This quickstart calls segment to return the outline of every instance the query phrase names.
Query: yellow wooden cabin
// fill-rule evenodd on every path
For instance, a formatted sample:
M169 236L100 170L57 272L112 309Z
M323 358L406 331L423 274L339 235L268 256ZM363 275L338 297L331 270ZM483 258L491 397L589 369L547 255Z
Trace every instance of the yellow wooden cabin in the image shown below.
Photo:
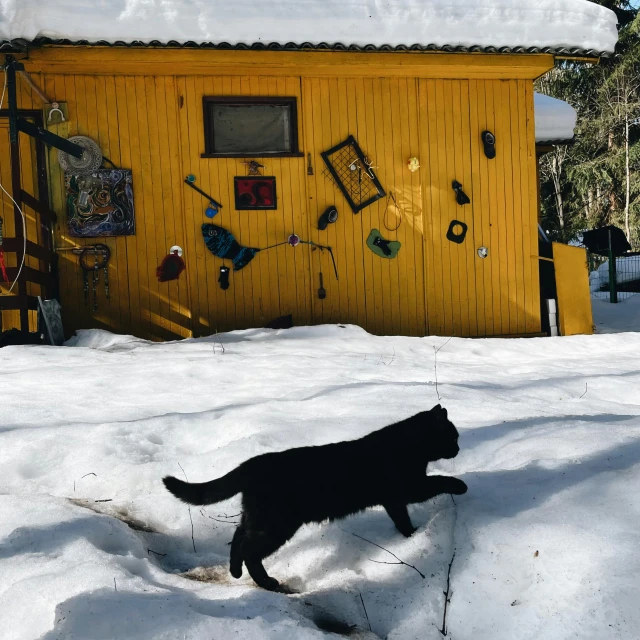
M444 33L435 33L441 23L415 25L414 2L392 3L408 7L404 22L374 38L363 27L364 34L351 39L345 30L341 45L309 44L332 41L325 21L311 17L308 33L261 37L254 22L242 41L228 43L221 35L203 40L155 33L158 24L135 17L143 36L118 38L110 31L116 18L98 16L85 38L64 31L64 21L32 33L7 31L2 49L25 67L17 73L17 107L25 119L61 137L89 136L114 166L132 171L135 229L133 236L73 237L69 231L67 187L57 152L21 132L18 144L11 145L6 102L0 115L0 181L26 214L27 259L11 295L0 296L3 329L33 321L36 295L59 296L66 334L92 327L161 341L265 325L290 314L294 324L354 323L375 334L485 336L539 335L541 331L534 80L552 68L558 59L578 58L593 62L613 49L616 19L602 7L575 0L585 14L581 35L572 41L571 24L549 29L549 43L526 42L526 7L510 22L493 21L474 43L468 34L484 16L460 19ZM366 158L355 170L360 182L376 177L384 194L355 214L321 156L351 135ZM200 228L209 222L229 230L243 247L262 248L245 267L229 273L229 288L220 288L220 267L234 264L209 252ZM267 126L252 129L256 147L247 149L242 110L234 112L241 133L226 137L224 99L233 107L270 104L281 109L273 139ZM253 159L262 177L275 177L276 209L239 210L234 178L247 177ZM18 275L23 243L20 217L6 197L3 204L5 261L10 282ZM108 298L102 269L98 269L95 306L92 271L87 292L78 249L99 243L109 246ZM173 246L180 246L186 269L177 279L160 282L156 271ZM366 242L372 230L402 245L393 259L374 253ZM210 201L184 183L189 174L195 185L222 205L212 220L204 215ZM329 206L336 206L338 219L321 231L317 221ZM482 135L487 130L495 136L495 157L486 154ZM457 180L470 203L461 205L451 184ZM460 243L446 237L455 219L455 236L467 232ZM295 247L286 242L292 233L304 241ZM87 253L90 267L99 254ZM451 37L458 25L464 37ZM585 42L585 29L596 41ZM381 25L389 17L375 15Z

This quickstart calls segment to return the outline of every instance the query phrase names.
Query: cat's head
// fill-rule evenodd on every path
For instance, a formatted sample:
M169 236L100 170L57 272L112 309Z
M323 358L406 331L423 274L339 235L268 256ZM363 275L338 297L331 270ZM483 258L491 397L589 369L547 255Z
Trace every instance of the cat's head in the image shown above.
M447 410L438 404L429 411L421 413L420 415L424 421L424 426L428 440L428 447L431 459L433 460L454 458L460 451L458 443L459 434L455 426L448 418Z

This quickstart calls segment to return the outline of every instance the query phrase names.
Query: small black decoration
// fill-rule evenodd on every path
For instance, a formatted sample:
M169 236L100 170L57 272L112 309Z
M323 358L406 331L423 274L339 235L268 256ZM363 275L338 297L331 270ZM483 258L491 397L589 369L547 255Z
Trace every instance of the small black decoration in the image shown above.
M487 130L482 132L481 137L484 146L484 150L485 156L489 159L494 159L496 156L496 150L495 145L496 141L495 137L493 133Z
M338 217L338 212L336 206L329 206L325 211L320 217L318 221L318 230L325 230L330 222L331 224L335 223Z
M322 300L326 298L326 290L323 285L323 275L320 271L319 276L320 282L320 286L318 290L318 298Z
M354 214L386 195L386 194L374 172L370 159L366 157L353 136L351 134L347 139L325 152L320 153L326 165L329 176L346 198Z
M448 230L446 236L448 240L455 243L460 244L464 241L468 228L467 224L461 221L457 220L452 220ZM457 227L461 227L461 231L456 232Z
M385 240L377 229L372 229L366 242L367 246L379 257L391 259L396 257L401 246L400 242L392 240Z
M221 289L226 291L229 287L229 275L230 269L224 266L220 266L220 274L218 280Z
M236 210L273 210L277 208L276 187L276 178L272 176L246 176L246 177L234 177L235 203Z
M452 187L456 194L456 200L459 205L465 205L470 203L470 198L463 192L462 184L455 180L452 183Z
M248 168L248 176L260 176L260 170L265 166L254 160L245 161L245 162L242 164L246 164Z

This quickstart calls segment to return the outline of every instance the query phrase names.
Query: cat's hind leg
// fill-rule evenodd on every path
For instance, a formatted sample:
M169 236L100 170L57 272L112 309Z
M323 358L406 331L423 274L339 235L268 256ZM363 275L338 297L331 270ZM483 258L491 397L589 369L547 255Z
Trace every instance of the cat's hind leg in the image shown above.
M281 531L268 532L264 531L248 530L241 544L241 549L242 557L249 573L256 584L265 589L271 591L280 591L287 592L288 590L280 585L278 581L268 575L262 563L262 560L273 553L289 539L295 531L290 533Z
M230 556L230 573L235 578L240 578L242 575L242 569L243 559L241 547L246 534L243 524L240 524L237 528L234 534L231 545Z
M406 537L410 537L416 530L411 521L405 504L399 502L397 503L385 503L383 505L389 516L391 518L399 532Z

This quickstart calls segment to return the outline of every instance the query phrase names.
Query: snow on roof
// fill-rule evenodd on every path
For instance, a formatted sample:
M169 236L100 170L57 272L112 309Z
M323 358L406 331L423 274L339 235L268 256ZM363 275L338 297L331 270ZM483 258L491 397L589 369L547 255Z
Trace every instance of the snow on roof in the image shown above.
M534 93L535 123L535 128L536 142L566 141L573 139L577 118L577 114L574 108L566 102L538 93Z
M388 0L381 2L358 0L211 0L204 2L197 0L0 0L0 40L23 39L29 41L41 38L113 42L179 42L244 44L339 43L349 46L403 46L420 45L511 48L563 48L600 53L612 52L617 41L616 16L611 10L584 0L466 0Z

